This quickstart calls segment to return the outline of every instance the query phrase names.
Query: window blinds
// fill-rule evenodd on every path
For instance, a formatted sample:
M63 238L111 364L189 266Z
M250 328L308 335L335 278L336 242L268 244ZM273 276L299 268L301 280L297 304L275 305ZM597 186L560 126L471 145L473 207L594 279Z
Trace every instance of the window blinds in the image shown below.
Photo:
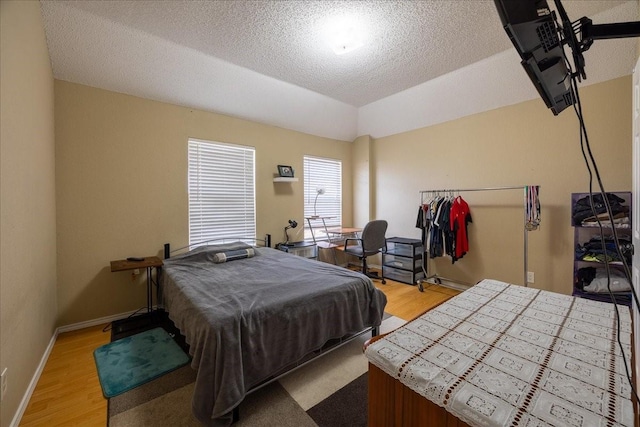
M189 139L188 144L189 244L197 242L228 237L246 237L255 238L256 233L255 194L255 149L251 147Z
M315 215L332 218L326 220L327 226L340 226L342 223L341 217L342 209L342 169L340 161L309 156L304 156L304 215L307 217ZM324 194L318 195L317 189L324 189ZM316 210L314 213L314 204L315 203Z

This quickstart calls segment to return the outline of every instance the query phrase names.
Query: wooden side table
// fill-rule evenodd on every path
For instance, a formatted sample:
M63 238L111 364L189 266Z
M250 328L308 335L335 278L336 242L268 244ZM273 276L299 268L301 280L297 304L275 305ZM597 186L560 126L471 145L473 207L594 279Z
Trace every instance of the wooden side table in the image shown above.
M145 257L142 261L119 260L111 261L111 272L115 272L126 271L145 268L147 276L147 312L151 314L153 305L152 302L153 298L152 285L152 270L156 268L156 283L158 283L159 268L161 268L163 264L162 260L156 256L152 256L150 257Z

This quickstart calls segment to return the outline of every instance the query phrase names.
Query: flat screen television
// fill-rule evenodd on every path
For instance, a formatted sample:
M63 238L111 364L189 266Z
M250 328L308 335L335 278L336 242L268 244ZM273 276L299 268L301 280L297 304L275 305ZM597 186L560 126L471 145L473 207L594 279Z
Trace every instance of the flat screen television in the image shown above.
M548 5L546 0L524 1L504 0L495 0L498 13L507 34L521 57L521 64L527 73L547 107L556 115L573 103L571 91L570 72L567 67L558 30L553 14Z
M572 78L586 78L583 54L596 39L635 37L640 35L640 22L634 22L594 25L589 18L584 17L574 22L570 21L560 0L555 0L556 12L551 10L546 0L494 0L502 25L520 56L522 65L547 107L556 115L574 103L571 81ZM573 71L565 55L564 44L568 46L573 62Z

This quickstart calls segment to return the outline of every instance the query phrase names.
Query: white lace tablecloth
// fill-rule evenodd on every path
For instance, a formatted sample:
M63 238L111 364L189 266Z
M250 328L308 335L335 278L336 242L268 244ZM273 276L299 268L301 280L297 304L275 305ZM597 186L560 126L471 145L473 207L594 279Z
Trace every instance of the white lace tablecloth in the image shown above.
M634 417L631 392L619 346L614 305L509 284L493 280L485 280L370 345L365 353L370 362L418 393L446 410L471 426L552 426L557 427L634 426ZM627 306L618 306L621 340L628 367L631 373L631 317Z

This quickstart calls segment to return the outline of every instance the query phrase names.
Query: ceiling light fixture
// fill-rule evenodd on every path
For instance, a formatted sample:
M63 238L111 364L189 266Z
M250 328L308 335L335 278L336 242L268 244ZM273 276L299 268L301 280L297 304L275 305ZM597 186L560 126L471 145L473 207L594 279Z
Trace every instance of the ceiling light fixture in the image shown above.
M329 44L332 49L338 56L355 50L362 46L363 46L363 37L353 21L355 21L344 17L335 20L328 25L326 31L326 35Z
M363 43L358 36L356 32L353 28L349 28L341 31L334 34L333 40L331 42L331 46L333 50L337 55L341 55L355 50L363 45Z

